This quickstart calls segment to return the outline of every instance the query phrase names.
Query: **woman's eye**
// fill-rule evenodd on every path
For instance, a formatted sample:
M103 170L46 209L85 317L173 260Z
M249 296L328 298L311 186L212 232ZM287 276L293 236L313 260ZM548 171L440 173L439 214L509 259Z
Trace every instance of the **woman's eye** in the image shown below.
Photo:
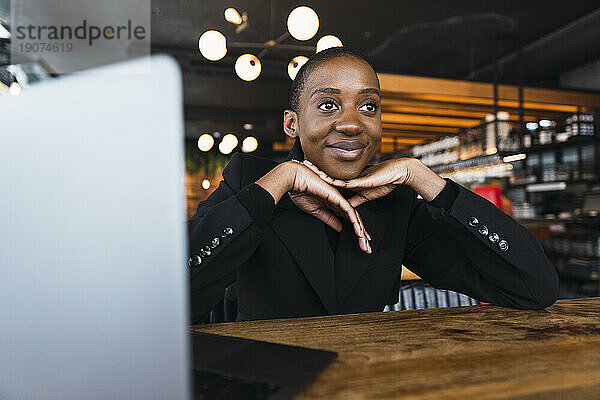
M329 101L321 103L318 107L319 109L325 111L331 111L337 109L337 107L334 102Z
M376 111L378 107L376 103L368 103L363 105L358 109L361 111L374 112Z

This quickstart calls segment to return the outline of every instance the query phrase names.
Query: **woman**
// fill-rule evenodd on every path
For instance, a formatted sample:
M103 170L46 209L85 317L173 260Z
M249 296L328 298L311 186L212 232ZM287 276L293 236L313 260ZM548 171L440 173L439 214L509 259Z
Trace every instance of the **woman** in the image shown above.
M524 309L538 309L554 304L558 294L558 277L540 246L529 232L486 200L448 179L444 180L416 159L399 158L365 168L380 145L382 133L379 81L373 69L364 59L344 48L334 48L317 53L301 68L293 84L290 98L291 108L284 112L284 132L296 140L287 162L279 163L246 155L234 154L223 173L223 180L213 194L198 206L197 212L188 223L193 324L203 322L210 311L223 297L224 289L235 282L239 309L238 320L292 317L375 311L397 302L401 267L405 265L435 287L458 291L481 301Z

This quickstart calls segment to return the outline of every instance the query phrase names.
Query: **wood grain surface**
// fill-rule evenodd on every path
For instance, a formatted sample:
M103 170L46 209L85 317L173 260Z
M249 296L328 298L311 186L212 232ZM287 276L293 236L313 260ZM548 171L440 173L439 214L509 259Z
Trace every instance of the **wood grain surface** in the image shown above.
M371 313L278 320L269 320L196 326L193 330L334 351L339 354L337 360L296 398L301 399L585 399L600 399L600 297L583 299L560 300L554 305L543 310L520 310L487 305L380 313Z

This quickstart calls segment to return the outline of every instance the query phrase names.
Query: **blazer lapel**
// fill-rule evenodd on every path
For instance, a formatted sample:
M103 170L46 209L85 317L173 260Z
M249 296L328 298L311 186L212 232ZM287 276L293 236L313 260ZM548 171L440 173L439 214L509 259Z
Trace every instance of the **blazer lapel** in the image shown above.
M362 218L366 229L371 237L371 242L372 254L368 254L361 250L358 245L358 239L352 228L349 224L345 224L338 243L335 259L335 281L337 301L338 306L341 306L354 287L366 270L372 258L377 252L383 238L385 226L381 216L376 213L377 207L377 202L369 202L358 206L357 210Z
M270 225L297 263L308 281L313 288L328 312L333 315L337 310L335 284L335 278L333 268L334 257L329 245L324 224L316 218L294 207L286 210L282 206L280 211L276 212L280 216L274 218Z
M324 224L319 220L299 210L286 193L278 203L271 226L298 264L309 282L330 314L336 313L338 305L342 305L344 301L363 274L370 262L372 256L362 251L358 245L358 240L351 226L344 224L344 228L340 235L335 257L335 272L333 267L334 263L334 256L330 249ZM371 245L374 255L382 241L385 227L384 222L376 212L378 208L377 201L363 204L357 208L371 237ZM298 137L289 154L287 160L304 161L304 155Z

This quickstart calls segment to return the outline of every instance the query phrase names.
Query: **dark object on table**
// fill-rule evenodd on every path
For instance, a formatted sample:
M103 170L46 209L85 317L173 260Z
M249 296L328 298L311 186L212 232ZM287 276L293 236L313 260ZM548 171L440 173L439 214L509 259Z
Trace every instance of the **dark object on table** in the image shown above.
M230 399L290 399L318 376L320 372L336 358L337 354L332 352L218 335L192 332L192 364L194 385L193 389L194 399L202 400L215 399L223 400Z

